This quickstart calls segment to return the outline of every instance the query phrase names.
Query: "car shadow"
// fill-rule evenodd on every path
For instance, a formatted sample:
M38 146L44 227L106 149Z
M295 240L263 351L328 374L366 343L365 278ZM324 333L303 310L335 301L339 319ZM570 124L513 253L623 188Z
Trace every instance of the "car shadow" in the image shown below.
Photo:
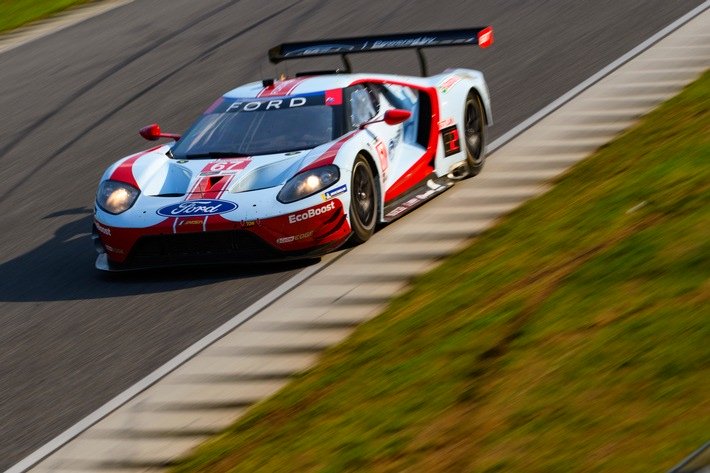
M101 272L94 268L96 255L90 233L92 222L91 210L83 208L65 210L48 215L44 219L72 215L83 215L77 219L58 228L52 237L38 247L0 265L0 302L30 302L98 299L152 293L170 292L188 288L213 284L221 281L253 278L258 276L299 270L315 263L316 259L271 263L236 265L216 265L201 267L183 267L112 273Z

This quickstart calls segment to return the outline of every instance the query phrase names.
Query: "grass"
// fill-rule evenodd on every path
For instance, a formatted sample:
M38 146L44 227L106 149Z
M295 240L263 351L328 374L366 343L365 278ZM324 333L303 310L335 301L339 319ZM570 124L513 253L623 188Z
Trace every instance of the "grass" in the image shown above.
M550 192L524 205L438 268L416 280L412 290L393 301L383 314L358 328L348 340L326 352L317 366L297 378L277 395L255 406L236 424L198 449L173 471L245 471L508 472L665 471L709 438L710 426L710 230L710 72L644 119L640 124L575 167Z
M13 29L31 22L45 18L68 8L79 4L86 3L93 0L0 0L0 32L4 32Z

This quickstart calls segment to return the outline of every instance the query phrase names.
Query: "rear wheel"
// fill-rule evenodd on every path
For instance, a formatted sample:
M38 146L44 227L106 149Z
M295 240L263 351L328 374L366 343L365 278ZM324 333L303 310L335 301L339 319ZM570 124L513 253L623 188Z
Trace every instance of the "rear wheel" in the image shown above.
M374 176L370 166L366 159L362 155L358 155L355 159L352 172L351 183L350 222L353 231L351 242L355 244L359 244L368 240L374 232L377 220L378 212L378 200L377 189Z
M477 175L483 167L485 160L485 119L483 106L480 98L475 92L469 92L466 101L464 111L464 136L466 156L467 175L470 177Z

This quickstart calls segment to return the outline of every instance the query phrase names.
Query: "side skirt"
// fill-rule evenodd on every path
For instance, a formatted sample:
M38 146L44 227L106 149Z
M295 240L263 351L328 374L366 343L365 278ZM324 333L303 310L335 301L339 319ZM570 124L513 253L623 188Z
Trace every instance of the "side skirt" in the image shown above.
M446 177L437 177L433 172L432 174L408 192L394 200L385 204L383 222L389 223L408 213L434 197L442 193L454 185L456 181Z

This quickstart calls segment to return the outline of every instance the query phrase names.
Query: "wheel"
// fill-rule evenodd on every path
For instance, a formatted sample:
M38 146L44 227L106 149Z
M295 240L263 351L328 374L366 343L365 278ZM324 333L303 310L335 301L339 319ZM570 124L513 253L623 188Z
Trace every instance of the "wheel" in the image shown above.
M369 164L362 155L358 155L355 159L352 172L351 183L350 222L353 232L350 242L354 244L359 244L368 240L374 232L377 221L378 211L378 202L377 189L374 176Z
M471 177L477 175L483 167L485 160L485 122L483 105L479 96L471 90L467 97L464 110L464 136L466 156L467 173L467 177Z

